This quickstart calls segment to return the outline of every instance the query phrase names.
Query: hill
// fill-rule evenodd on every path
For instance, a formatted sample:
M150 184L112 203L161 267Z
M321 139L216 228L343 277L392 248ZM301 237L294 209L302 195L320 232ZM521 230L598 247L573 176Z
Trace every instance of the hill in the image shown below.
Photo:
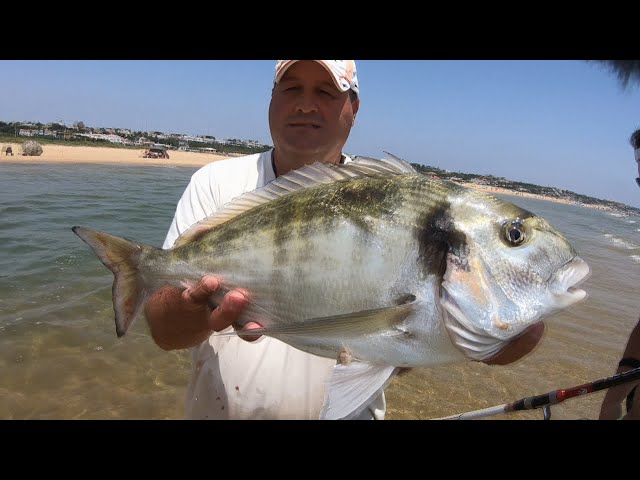
M601 199L558 188L514 181L506 179L502 177L496 177L489 175L481 175L446 171L436 167L412 163L411 165L419 171L434 178L442 179L457 182L468 182L483 186L503 188L515 192L521 192L553 198L561 199L580 206L594 206L604 209L627 215L631 214L640 215L640 209L622 203L609 200Z

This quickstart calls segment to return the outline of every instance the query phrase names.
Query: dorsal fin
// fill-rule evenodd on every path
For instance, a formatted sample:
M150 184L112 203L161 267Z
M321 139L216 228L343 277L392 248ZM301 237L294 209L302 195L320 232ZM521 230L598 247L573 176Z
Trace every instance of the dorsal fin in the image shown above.
M318 162L287 173L261 188L241 195L233 199L216 212L193 225L177 238L173 246L175 248L197 240L208 231L253 208L298 191L324 184L361 178L401 175L406 174L419 174L410 164L396 157L389 159L375 159L367 157L356 157L356 159L345 164L327 164Z

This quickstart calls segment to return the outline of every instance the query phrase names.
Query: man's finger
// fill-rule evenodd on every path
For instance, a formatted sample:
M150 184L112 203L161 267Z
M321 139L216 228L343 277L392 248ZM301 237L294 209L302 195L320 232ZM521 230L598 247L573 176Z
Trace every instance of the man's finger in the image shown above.
M185 290L182 295L185 300L201 304L207 303L210 296L219 288L220 284L217 278L212 276L205 276L194 286Z
M221 331L235 323L239 317L242 310L248 303L248 297L243 291L235 290L225 295L221 304L213 310L209 320L210 327L216 331Z
M262 328L262 326L255 322L249 322L243 327L237 330L244 332L248 332L251 330L258 329ZM251 342L252 342L260 338L261 335L246 335L244 334L239 337L246 341ZM235 324L234 327L235 329Z

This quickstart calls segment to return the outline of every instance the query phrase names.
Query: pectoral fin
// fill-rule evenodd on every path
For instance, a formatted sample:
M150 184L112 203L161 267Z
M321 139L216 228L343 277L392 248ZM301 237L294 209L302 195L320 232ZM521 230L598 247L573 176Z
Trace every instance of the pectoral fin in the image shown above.
M403 304L333 316L315 318L293 323L275 325L268 327L246 331L238 331L234 334L243 335L267 335L276 337L280 335L289 335L310 337L317 336L330 336L355 337L380 331L388 331L401 324L413 310L416 304L416 298L412 295L407 295L402 298Z
M335 366L328 385L326 398L319 419L333 420L338 419L352 419L358 416L376 398L380 395L398 372L399 368L385 365L376 365L355 361L345 365L339 364Z

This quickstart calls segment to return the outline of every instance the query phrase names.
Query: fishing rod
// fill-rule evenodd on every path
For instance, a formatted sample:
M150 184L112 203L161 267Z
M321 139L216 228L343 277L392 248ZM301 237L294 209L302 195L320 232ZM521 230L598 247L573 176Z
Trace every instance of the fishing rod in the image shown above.
M434 420L461 420L472 419L526 410L531 410L540 408L544 408L544 413L545 419L550 418L550 406L558 404L568 399L589 394L601 390L609 388L632 381L640 379L640 367L623 373L600 379L581 385L565 389L560 389L540 395L523 398L514 402L469 412L433 419Z

